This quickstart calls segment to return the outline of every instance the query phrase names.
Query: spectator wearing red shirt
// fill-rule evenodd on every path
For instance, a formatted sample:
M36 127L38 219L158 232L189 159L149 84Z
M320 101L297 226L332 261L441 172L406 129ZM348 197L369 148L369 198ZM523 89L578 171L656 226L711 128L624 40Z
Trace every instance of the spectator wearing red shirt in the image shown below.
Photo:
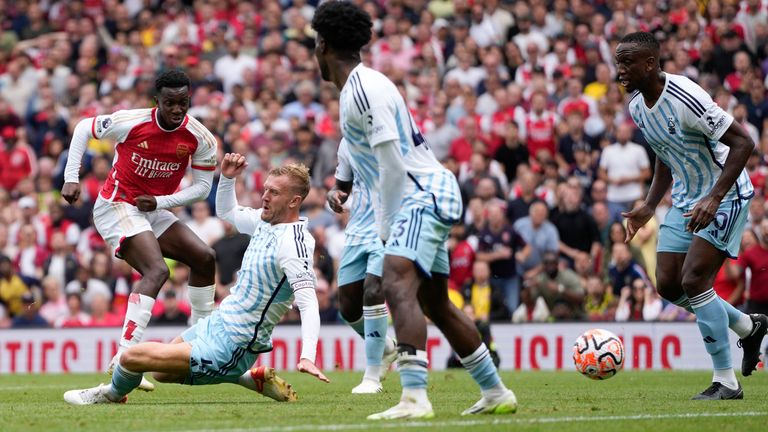
M745 303L745 276L737 261L731 258L727 258L718 272L713 283L713 288L718 295L732 305L738 307Z
M110 301L104 294L99 293L92 295L90 303L91 321L85 326L92 327L120 327L123 323L123 317L111 312L110 309Z
M90 316L82 310L82 301L80 293L72 291L74 292L68 292L66 297L68 309L68 313L55 321L54 327L59 328L63 328L84 327L90 324Z
M548 154L550 158L555 157L555 126L557 122L557 118L555 114L546 109L547 101L547 95L541 92L533 93L531 100L531 111L525 118L526 143L531 157L538 160L540 151Z
M758 229L760 235L758 243L746 249L740 256L737 263L741 270L741 275L746 268L751 269L751 278L748 290L746 313L768 313L768 245L765 240L768 240L768 220L763 220Z
M474 151L474 146L476 142L480 142L488 148L488 144L481 135L477 122L473 121L463 121L461 127L462 131L462 135L451 143L449 154L458 164L469 162Z
M31 177L35 170L36 162L36 158L32 150L25 144L18 141L15 127L11 126L5 126L0 133L4 143L4 147L0 151L0 186L9 191L13 191L21 179Z

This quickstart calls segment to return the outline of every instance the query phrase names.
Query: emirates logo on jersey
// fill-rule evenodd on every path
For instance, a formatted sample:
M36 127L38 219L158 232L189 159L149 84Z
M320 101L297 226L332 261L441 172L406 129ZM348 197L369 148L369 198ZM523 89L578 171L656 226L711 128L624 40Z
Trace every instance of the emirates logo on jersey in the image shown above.
M182 144L178 144L176 150L176 154L177 158L181 159L182 158L188 157L189 153L190 153L190 149L188 145L181 143Z

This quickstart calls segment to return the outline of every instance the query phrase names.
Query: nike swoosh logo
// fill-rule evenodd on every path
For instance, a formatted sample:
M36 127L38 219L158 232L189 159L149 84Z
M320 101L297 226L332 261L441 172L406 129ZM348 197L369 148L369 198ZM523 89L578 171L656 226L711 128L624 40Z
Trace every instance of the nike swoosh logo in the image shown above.
M752 332L752 335L756 334L756 333L761 327L761 323L760 321L756 321Z

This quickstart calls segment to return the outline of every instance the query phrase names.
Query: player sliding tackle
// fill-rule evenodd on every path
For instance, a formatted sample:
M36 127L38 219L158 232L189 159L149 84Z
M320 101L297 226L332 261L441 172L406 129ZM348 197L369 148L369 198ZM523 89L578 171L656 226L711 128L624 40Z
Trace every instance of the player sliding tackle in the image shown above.
M340 91L340 124L344 138L349 142L350 160L367 188L379 195L378 216L380 238L386 242L383 272L383 287L392 315L398 343L398 363L403 391L400 402L389 410L371 415L369 419L424 418L434 417L431 404L427 396L426 315L437 325L460 356L462 363L482 389L482 398L462 414L507 413L516 411L517 403L514 393L505 387L499 376L486 346L482 343L473 323L449 301L447 292L448 254L445 245L452 224L457 223L462 211L462 202L456 178L437 161L411 117L408 108L396 87L387 77L362 65L359 50L371 40L372 20L365 11L347 1L326 1L316 11L311 24L317 33L315 54L324 80L333 82Z
M186 114L190 103L190 81L187 75L177 69L161 73L155 83L157 108L127 110L81 120L75 128L69 150L62 195L71 205L80 195L79 174L82 157L90 139L106 139L116 144L115 163L94 205L93 214L94 224L99 233L113 249L116 256L125 260L143 276L130 293L118 354L112 359L109 368L111 373L118 358L125 350L141 341L156 298L170 273L162 257L174 259L190 266L189 297L192 309L191 324L210 314L214 306L215 253L168 209L206 199L210 192L216 163L216 139L202 124ZM193 184L177 192L191 159ZM140 389L150 391L155 388L151 382L143 379Z
M732 367L728 335L729 326L741 339L739 343L744 350L741 373L746 377L754 371L759 360L760 346L768 324L768 317L761 314L746 315L719 297L712 288L713 281L726 256L737 257L751 199L754 194L753 186L744 167L755 145L731 115L718 107L704 90L686 77L663 72L660 67L660 46L652 34L645 32L627 34L617 46L615 56L619 83L632 93L629 105L630 114L657 155L653 180L644 204L623 214L627 219L627 243L653 215L660 200L671 186L673 203L660 230L658 246L657 290L661 296L694 313L706 348L712 359L714 372L711 386L692 398L698 400L743 399L743 392Z
M338 161L335 187L328 192L327 198L329 205L336 213L344 212L343 206L352 195L349 220L345 228L345 243L338 271L338 281L341 318L351 326L365 340L366 368L362 382L352 390L352 394L368 394L382 392L381 382L397 355L396 342L387 335L388 315L381 283L381 278L384 255L384 246L378 234L374 211L374 204L378 200L362 181L362 175L358 167L352 164L347 141L342 139L338 151Z
M149 342L139 344L126 350L120 358L110 384L83 390L72 390L64 394L64 400L73 405L124 402L128 393L138 386L144 372L152 372L157 381L195 385L229 383L238 384L279 401L290 401L298 399L290 385L275 375L274 369L262 366L251 369L259 353L272 350L271 334L275 326L295 301L301 314L302 350L298 370L312 375L325 382L330 382L314 364L320 324L313 266L314 239L306 228L306 219L299 217L299 208L309 191L309 171L302 165L291 164L271 170L265 182L262 208L258 210L237 205L234 189L235 179L247 166L244 155L226 154L222 162L222 174L218 187L216 202L217 215L235 226L239 232L251 235L251 240L244 257L236 284L217 310L191 327L168 344Z

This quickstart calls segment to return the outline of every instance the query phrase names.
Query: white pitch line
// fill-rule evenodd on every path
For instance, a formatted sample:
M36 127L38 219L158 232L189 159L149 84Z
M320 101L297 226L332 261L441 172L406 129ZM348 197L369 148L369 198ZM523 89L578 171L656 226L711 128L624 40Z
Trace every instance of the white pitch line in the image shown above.
M647 414L607 416L587 416L549 417L520 419L514 418L495 418L487 420L422 421L404 422L386 422L372 421L364 423L350 424L326 425L310 424L287 426L272 426L256 428L236 428L192 429L184 432L289 432L312 431L341 431L371 429L439 428L452 427L487 426L501 425L551 423L590 422L620 420L647 420L680 419L718 417L753 417L768 416L768 412L735 412L733 413L699 413L667 414L653 415Z
M26 386L0 386L0 392L5 391L14 391L27 390L50 389L65 389L68 387L65 385L30 385Z

